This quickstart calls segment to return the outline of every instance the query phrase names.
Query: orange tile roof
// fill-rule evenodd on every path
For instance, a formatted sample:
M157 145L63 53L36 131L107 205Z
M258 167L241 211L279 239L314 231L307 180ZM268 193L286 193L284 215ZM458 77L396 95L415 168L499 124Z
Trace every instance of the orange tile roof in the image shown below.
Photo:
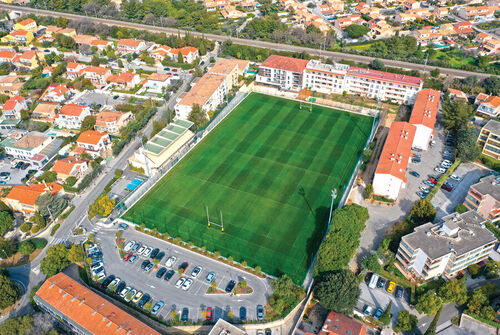
M120 39L118 42L118 46L122 45L125 46L133 47L137 48L140 44L141 42L145 42L143 40L131 39Z
M109 69L103 67L97 66L90 66L85 69L85 72L90 72L95 73L99 75L103 75L109 72Z
M307 60L300 59L289 57L277 55L272 55L266 59L261 65L262 67L266 67L301 73L305 68L309 61Z
M149 80L158 81L165 81L172 76L169 74L151 73L153 74L149 75L147 79Z
M68 92L70 90L65 86L67 85L55 85L57 86L49 87L49 91L57 96L61 96Z
M84 107L77 104L67 104L63 106L59 112L59 114L61 114L71 116L80 116L82 113L84 109Z
M51 170L59 174L68 175L72 172L76 164L77 165L85 164L86 162L87 161L78 158L76 157L66 157L56 161L54 165Z
M16 53L11 51L8 51L0 50L0 58L4 58L11 59L15 57L16 55Z
M50 103L42 102L37 105L33 111L33 114L38 114L42 115L55 116L55 111L58 106L58 104L56 103Z
M18 56L21 58L26 59L31 59L35 57L36 57L37 51L33 50L29 50L27 51Z
M105 127L107 122L116 122L122 117L124 113L122 112L111 110L102 110L96 117L96 125Z
M68 62L66 69L75 69L80 66L85 66L85 65L80 63L74 62Z
M22 103L25 100L24 97L18 96L14 96L7 100L3 106L2 110L7 110L9 111L14 109L18 103Z
M354 335L365 335L367 331L363 324L349 317L342 314L330 311L319 334L320 335L343 335L347 334Z
M31 19L32 18L28 18L22 21L21 21L17 23L24 26L34 23L36 23L35 20Z
M108 136L108 134L97 131L92 130L88 130L81 133L77 140L77 142L82 143L97 145L102 138Z
M405 174L409 159L411 155L411 149L416 131L416 127L407 122L395 121L392 124L390 129L376 169L376 174L389 174L405 182L406 182L406 178Z
M441 93L438 91L431 89L423 89L418 93L411 115L409 123L415 125L423 125L429 128L433 129L435 125L436 120L439 106Z
M94 334L139 335L161 335L156 331L97 294L82 285L65 274L61 272L47 279L36 293L37 299L40 299L65 316L85 329L90 333Z
M27 31L23 29L19 29L19 30L14 31L9 34L12 36L24 36L28 34L28 31Z
M111 43L110 41L102 40L92 40L90 44L90 45L97 46L105 46L109 44L110 43Z
M48 183L46 187L44 184L30 184L29 186L19 185L14 186L9 193L6 198L12 200L17 201L22 204L33 206L35 206L36 199L41 195L47 191L49 191L54 195L58 193L62 190L62 186L58 184L54 183Z
M225 76L213 74L208 73L204 75L186 95L182 99L179 103L180 105L191 106L196 104L202 107L210 98L218 87L226 80Z
M496 96L491 96L489 97L483 101L483 103L487 103L496 108L500 106L500 97Z
M125 84L132 81L137 74L129 72L123 72L117 75L112 75L107 78L107 81L114 83L120 83Z

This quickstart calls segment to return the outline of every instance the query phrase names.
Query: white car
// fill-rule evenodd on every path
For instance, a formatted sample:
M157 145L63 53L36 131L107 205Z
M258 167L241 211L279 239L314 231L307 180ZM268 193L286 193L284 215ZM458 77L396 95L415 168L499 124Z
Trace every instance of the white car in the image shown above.
M142 256L146 257L150 257L149 256L151 253L153 249L151 247L147 247L143 253Z
M193 279L189 278L187 279L186 279L182 286L182 290L183 290L187 291L193 283Z
M123 250L126 252L129 252L134 245L135 245L135 241L129 241L125 246Z
M131 290L131 291L127 293L124 299L126 302L130 302L135 295L136 295L137 291L134 289Z
M175 287L177 288L181 288L184 283L186 280L186 278L178 278L180 279L176 282Z
M120 278L116 278L108 285L108 289L110 287L115 287L120 283L121 279Z
M198 266L194 268L191 274L191 275L193 278L197 278L200 273L201 273L203 268L200 266Z
M142 246L137 250L136 254L138 255L142 255L146 249L148 247L144 246Z
M99 262L95 263L90 266L91 270L95 270L98 269L98 268L103 266L103 263L102 262Z
M97 274L98 279L99 281L104 279L106 276L104 269L103 271Z
M165 264L167 266L165 267L171 268L175 263L177 259L175 256L172 256L168 258Z
M124 298L126 295L131 289L130 285L129 287L128 285L127 287L123 289L120 293L120 297Z
M10 181L11 179L11 177L9 176L0 176L0 180L6 181Z
M451 175L450 178L451 179L455 181L459 182L463 179L460 177L455 175Z
M446 171L446 170L440 167L436 167L434 170L437 172L441 173L445 173Z

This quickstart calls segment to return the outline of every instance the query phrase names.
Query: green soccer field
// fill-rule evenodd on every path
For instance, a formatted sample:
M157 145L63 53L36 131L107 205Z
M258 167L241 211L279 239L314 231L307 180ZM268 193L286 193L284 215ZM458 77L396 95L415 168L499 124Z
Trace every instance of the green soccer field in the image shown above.
M339 201L370 133L373 118L317 106L309 110L309 106L299 109L299 102L252 93L220 124L170 172L151 190L123 215L124 219L164 232L212 251L219 251L224 257L232 256L236 262L246 261L251 267L260 266L264 272L274 275L287 274L298 284L302 282L326 229L331 198L331 191L334 187L339 191L336 201ZM219 223L219 209L223 213L224 233L216 226L207 227L206 205L209 209L210 220Z

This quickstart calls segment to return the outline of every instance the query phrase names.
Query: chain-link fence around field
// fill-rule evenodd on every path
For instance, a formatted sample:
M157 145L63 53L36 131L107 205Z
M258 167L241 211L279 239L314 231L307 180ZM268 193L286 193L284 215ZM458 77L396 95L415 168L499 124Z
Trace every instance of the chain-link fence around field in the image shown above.
M247 93L238 92L230 102L224 107L222 111L218 114L202 129L197 132L194 137L185 144L173 155L147 180L139 186L136 190L123 200L121 205L117 206L118 213L123 214L127 209L131 207L167 173L180 161L227 116L246 97Z

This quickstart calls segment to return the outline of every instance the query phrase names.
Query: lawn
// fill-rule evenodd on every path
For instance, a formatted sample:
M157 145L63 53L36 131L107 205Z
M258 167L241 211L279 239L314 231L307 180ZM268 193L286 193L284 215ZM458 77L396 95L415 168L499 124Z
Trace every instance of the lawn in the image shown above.
M299 102L252 93L218 126L146 195L124 214L124 219L164 232L212 251L219 251L224 257L232 256L237 262L246 261L251 267L260 266L264 272L274 275L287 274L297 283L302 282L326 229L332 188L339 189L338 202L349 179L371 131L373 118L314 105L311 113L308 108L299 109ZM224 233L216 226L207 227L206 206L208 206L211 221L220 223L219 210L223 213Z

